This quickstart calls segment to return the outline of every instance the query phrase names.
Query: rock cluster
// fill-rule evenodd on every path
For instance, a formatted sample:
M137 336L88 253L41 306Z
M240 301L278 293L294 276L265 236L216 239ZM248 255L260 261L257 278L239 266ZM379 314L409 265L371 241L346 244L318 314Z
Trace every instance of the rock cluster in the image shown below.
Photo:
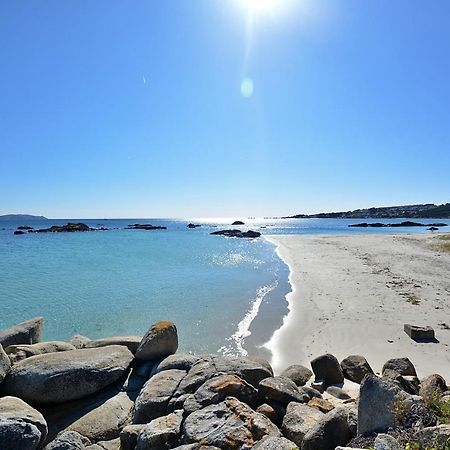
M412 437L425 446L432 442L436 449L450 437L450 425L439 425L438 405L449 399L449 393L445 379L436 373L419 382L413 364L406 357L388 360L378 378L364 357L352 354L340 362L330 353L311 360L311 369L298 365L290 366L280 375L274 375L269 363L265 360L205 355L177 354L178 338L176 326L172 322L163 321L153 324L144 337L124 336L93 340L76 335L68 342L40 342L43 318L38 318L0 333L5 349L0 345L0 449L51 450L219 450L331 450L364 446L379 450L404 448L405 436ZM359 395L345 391L344 379L360 384Z
M222 230L209 233L212 235L222 235L227 237L248 238L256 238L261 236L261 232L256 232L251 230L244 232L240 230L236 229L233 229L229 230Z

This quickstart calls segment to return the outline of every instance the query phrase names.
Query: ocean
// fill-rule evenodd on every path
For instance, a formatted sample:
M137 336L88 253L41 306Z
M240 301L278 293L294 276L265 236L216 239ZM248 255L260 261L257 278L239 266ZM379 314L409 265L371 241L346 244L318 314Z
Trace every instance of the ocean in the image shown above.
M32 233L16 236L12 233L20 224L41 228L68 223L67 219L32 222L0 221L0 330L38 315L45 316L45 340L66 340L76 333L95 338L117 335L141 335L157 320L171 320L177 324L181 351L196 353L215 353L229 355L254 355L269 356L263 346L280 326L287 311L286 295L290 290L288 279L289 269L277 255L275 246L262 238L251 240L209 235L213 231L228 228L252 229L265 235L282 234L328 234L406 232L425 232L427 228L348 228L349 224L368 220L324 219L242 219L247 226L231 227L232 219L194 219L184 220L162 219L69 219L73 222L83 222L92 227L106 227L111 230L82 233ZM168 230L125 230L126 225L134 223L148 223L165 226ZM442 222L450 224L448 220L420 219L421 223ZM186 227L189 222L200 223L201 227L193 229ZM404 219L382 221L400 222Z

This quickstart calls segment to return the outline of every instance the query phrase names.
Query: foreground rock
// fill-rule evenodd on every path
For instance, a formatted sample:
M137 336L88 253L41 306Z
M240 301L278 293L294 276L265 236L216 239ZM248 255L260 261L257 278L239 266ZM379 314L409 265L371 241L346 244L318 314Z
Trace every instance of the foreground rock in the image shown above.
M303 440L302 450L333 450L338 446L347 444L350 440L352 436L347 419L347 412L346 408L337 408L321 417L313 428L308 431Z
M148 360L161 359L175 353L178 347L178 338L177 329L174 323L169 321L159 321L151 326L151 327L142 339L139 346L136 351L136 358L140 360Z
M403 376L417 376L417 374L414 366L408 358L404 357L405 358L396 358L388 360L383 366L382 371L382 375L389 371L396 373Z
M16 396L33 403L59 403L84 397L100 390L115 381L124 374L133 359L133 354L124 346L110 346L96 349L85 349L39 355L28 358L14 365L4 381L4 390L7 394Z
M120 345L125 346L134 354L135 354L142 340L142 336L114 336L105 338L93 340L88 340L83 344L83 348L98 348L113 345Z
M0 399L0 447L2 450L13 449L35 449L41 446L44 442L47 435L47 424L42 414L20 399L7 396Z
M15 364L23 360L32 356L49 353L74 350L77 349L71 344L66 342L58 341L52 341L50 342L44 342L33 344L12 345L6 348L5 350L9 357L12 364Z
M10 359L3 349L2 345L0 343L0 386L9 371L11 367Z
M283 420L282 428L283 434L301 448L305 436L319 421L324 415L324 413L315 408L302 404L293 402L288 405L286 413Z
M85 443L87 443L87 440L77 433L72 431L64 432L53 441L46 446L44 450L85 450L86 448Z
M223 230L209 233L212 235L221 235L229 237L246 238L256 238L261 236L261 233L250 230L245 232L235 229L231 230Z
M298 386L304 386L309 380L313 375L312 371L305 367L301 365L291 365L284 370L281 374L283 376L291 379Z
M254 411L250 407L243 403L232 397L228 397L225 401L215 405L211 405L193 413L187 417L182 427L182 441L185 443L200 443L230 450L251 448L257 442L267 435L281 437L280 431L267 417Z
M257 442L253 449L256 450L298 450L298 447L291 441L283 437L268 436Z
M286 405L291 402L296 402L303 403L309 401L310 397L290 379L282 376L272 377L266 378L260 382L258 390L261 396L267 400L271 401L275 401Z
M356 383L360 384L366 374L373 374L373 370L367 361L363 356L357 355L350 355L341 362L341 367L345 377L346 378Z
M322 380L326 386L336 384L340 384L344 382L344 375L341 367L337 359L333 355L329 354L325 354L316 358L311 361L311 366L315 375L316 380Z
M378 432L384 432L391 428L399 427L406 418L413 405L421 402L419 397L408 394L395 384L379 378L374 375L367 375L361 385L358 406L358 434L363 435Z
M43 317L38 317L19 324L0 332L0 343L4 349L11 345L24 344L33 344L41 341L42 335L43 321Z

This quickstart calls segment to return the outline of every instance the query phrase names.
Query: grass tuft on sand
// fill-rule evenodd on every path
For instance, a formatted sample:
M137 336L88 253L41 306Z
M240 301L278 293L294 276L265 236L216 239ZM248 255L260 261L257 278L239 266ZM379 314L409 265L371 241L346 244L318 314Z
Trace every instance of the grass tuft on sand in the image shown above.
M450 252L450 234L446 234L444 235L438 236L438 241L436 244L436 248L443 251Z

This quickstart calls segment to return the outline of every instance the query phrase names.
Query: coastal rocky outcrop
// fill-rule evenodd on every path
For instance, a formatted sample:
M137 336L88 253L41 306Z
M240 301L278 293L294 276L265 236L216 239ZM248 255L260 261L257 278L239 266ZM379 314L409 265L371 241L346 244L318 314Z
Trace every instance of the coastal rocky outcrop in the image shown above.
M37 317L30 320L18 324L0 332L0 343L4 349L11 345L26 344L32 344L40 342L42 337L43 323L43 317Z
M261 233L250 230L245 232L241 231L237 229L234 229L230 230L222 230L209 233L212 235L220 235L229 237L246 238L256 238L261 236Z
M143 230L165 230L168 228L165 226L156 226L149 224L131 224L126 227L126 229Z
M187 226L187 228L188 228L192 229L197 228L202 226L199 224L189 223Z
M347 225L350 227L357 227L364 228L371 227L375 228L390 227L430 227L436 230L440 227L444 227L449 226L445 223L439 223L427 224L416 222L408 221L404 221L399 223L383 223L377 222L369 223L365 222L354 224Z
M418 443L417 449L447 450L450 436L450 425L444 425L450 418L450 397L446 380L438 373L419 380L413 363L405 357L391 359L384 364L381 377L376 375L363 355L351 355L340 362L331 354L322 355L310 361L311 369L296 364L287 368L279 376L265 359L176 353L178 349L178 331L171 321L161 321L151 325L145 336L115 336L93 340L80 336L71 337L70 343L61 341L30 343L29 334L7 333L8 338L22 336L21 341L0 349L0 448L34 450L282 450L327 450L360 448L382 450L404 449L408 442ZM349 389L345 379L360 384L359 393ZM322 394L311 386L321 387Z
M83 232L92 231L96 230L83 223L75 223L69 222L64 225L55 225L48 228L40 229L31 229L27 231L30 233L41 233L64 232Z
M235 221L230 225L235 226L239 226L244 225L246 224L242 221L239 220Z

